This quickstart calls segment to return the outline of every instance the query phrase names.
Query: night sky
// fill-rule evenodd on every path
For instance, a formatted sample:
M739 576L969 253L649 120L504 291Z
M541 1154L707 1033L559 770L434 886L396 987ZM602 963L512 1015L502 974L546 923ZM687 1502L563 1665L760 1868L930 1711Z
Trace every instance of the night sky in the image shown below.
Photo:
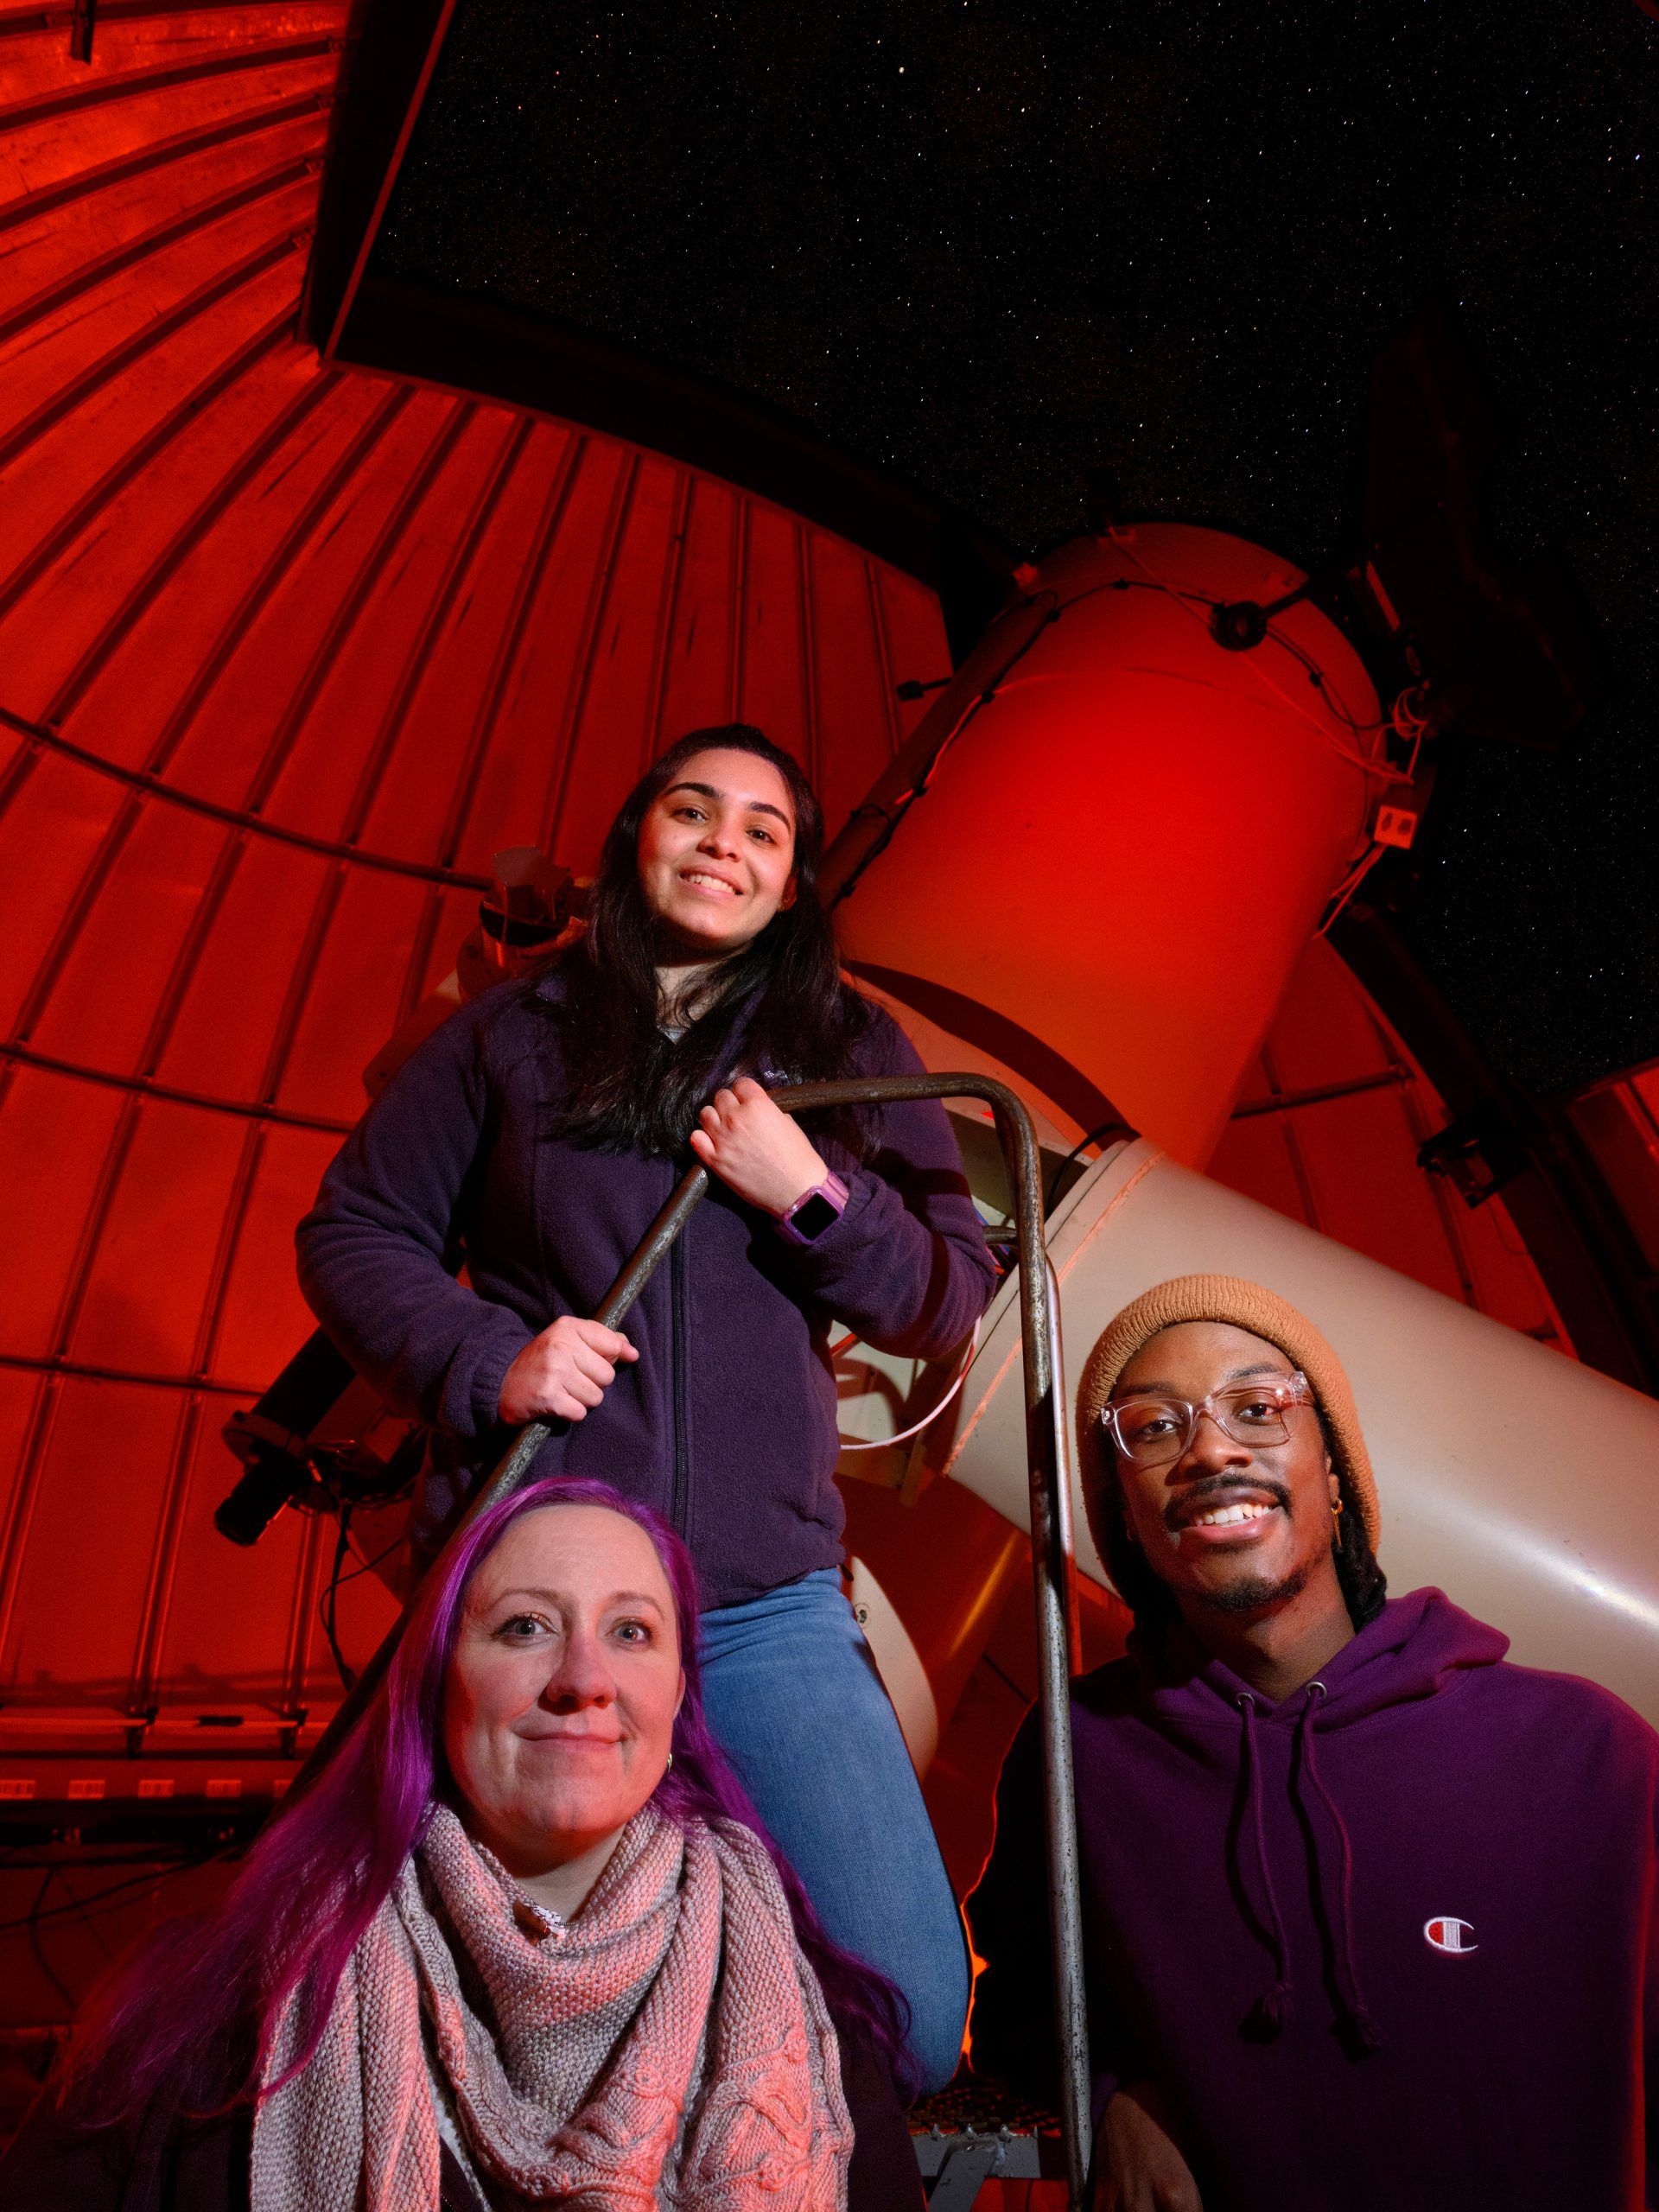
M1659 22L1639 0L1421 5L1226 7L1212 0L1142 0L1118 8L969 0L680 10L461 0L377 254L377 269L569 321L771 401L832 441L957 504L1027 554L1083 526L1085 473L1112 468L1132 512L1217 522L1318 568L1357 552L1369 371L1376 351L1432 296L1449 310L1504 433L1490 519L1502 556L1564 550L1597 624L1602 698L1559 754L1449 741L1408 912L1408 928L1465 1021L1510 1073L1547 1092L1659 1054L1659 928L1649 886L1659 847L1659 456L1651 429L1659 337L1654 90Z

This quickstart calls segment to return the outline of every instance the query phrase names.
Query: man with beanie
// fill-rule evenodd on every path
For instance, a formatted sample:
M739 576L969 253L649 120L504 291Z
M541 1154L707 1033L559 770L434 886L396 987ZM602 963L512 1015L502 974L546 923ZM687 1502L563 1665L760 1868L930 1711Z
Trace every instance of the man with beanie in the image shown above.
M1376 1560L1377 1494L1349 1384L1333 1351L1301 1313L1253 1282L1201 1274L1163 1283L1133 1302L1096 1342L1077 1392L1077 1437L1090 1529L1136 1624L1127 1656L1073 1683L1071 1705L1101 2201L1125 2212L1615 2212L1659 2204L1659 2140L1648 2151L1644 2071L1659 2071L1659 1929L1652 1932L1659 1738L1616 1698L1587 1682L1506 1663L1507 1640L1430 1589L1389 1600ZM1055 2072L1039 1739L1029 1718L1003 1766L993 1855L968 1908L981 1974L971 2024L974 2065L1052 2100ZM1563 1465L1563 1478L1595 1480L1595 1468Z

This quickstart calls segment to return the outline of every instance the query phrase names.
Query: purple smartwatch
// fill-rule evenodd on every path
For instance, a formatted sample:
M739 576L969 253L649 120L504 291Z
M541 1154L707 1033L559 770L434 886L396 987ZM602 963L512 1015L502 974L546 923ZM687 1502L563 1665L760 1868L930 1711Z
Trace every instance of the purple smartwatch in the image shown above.
M789 1241L802 1246L811 1244L844 1211L849 1195L847 1185L831 1170L822 1182L804 1192L776 1222L777 1230Z

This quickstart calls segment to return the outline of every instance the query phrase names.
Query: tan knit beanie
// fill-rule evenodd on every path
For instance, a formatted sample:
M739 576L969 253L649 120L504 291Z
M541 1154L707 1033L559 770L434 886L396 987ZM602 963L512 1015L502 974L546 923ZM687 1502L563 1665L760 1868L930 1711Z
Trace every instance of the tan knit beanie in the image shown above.
M1217 1274L1192 1274L1166 1281L1140 1295L1121 1312L1098 1338L1085 1364L1077 1392L1076 1417L1080 1471L1090 1530L1103 1559L1106 1555L1103 1498L1110 1466L1099 1417L1123 1370L1144 1344L1161 1330L1179 1323L1201 1320L1230 1323L1275 1345L1306 1375L1324 1422L1332 1461L1351 1507L1358 1513L1374 1551L1378 1544L1380 1521L1374 1476L1346 1374L1328 1342L1300 1312L1277 1294L1246 1279Z

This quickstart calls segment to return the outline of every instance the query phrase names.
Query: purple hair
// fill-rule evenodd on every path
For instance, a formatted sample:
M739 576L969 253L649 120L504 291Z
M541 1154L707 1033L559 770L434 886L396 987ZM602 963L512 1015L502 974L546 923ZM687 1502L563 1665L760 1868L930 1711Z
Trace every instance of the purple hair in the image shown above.
M424 1581L382 1685L326 1766L282 1805L251 1847L232 1886L213 1908L165 1924L123 1966L86 2007L64 2069L60 2094L89 2124L133 2118L166 2090L202 2109L257 2095L264 2057L290 1999L302 2006L303 2042L286 2081L315 2050L346 1961L419 1841L428 1809L448 1782L440 1745L443 1688L472 1575L510 1526L525 1513L559 1503L596 1505L628 1517L652 1539L673 1595L686 1688L672 1734L673 1760L651 1801L677 1825L731 1820L754 1830L775 1861L801 1944L836 2016L863 2024L901 2082L914 2081L905 2044L908 2008L892 1984L827 1937L794 1872L771 1838L706 1723L699 1680L696 1568L683 1543L657 1513L595 1479L554 1478L534 1483L480 1515Z

